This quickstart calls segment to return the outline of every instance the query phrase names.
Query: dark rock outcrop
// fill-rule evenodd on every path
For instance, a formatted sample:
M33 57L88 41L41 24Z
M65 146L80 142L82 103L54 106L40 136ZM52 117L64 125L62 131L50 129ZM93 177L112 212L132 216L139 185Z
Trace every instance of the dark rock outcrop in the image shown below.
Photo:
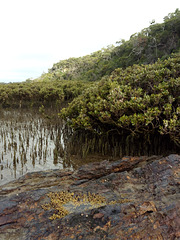
M3 240L43 240L47 239L59 240L80 239L89 240L102 239L121 240L126 239L130 240L141 239L175 240L180 239L180 156L175 154L167 157L126 157L116 162L105 161L82 166L76 172L57 170L43 172L29 173L17 180L0 187L0 239ZM67 210L65 216L61 218L55 217L53 221L48 218L59 211L61 211L62 207ZM56 191L66 195L62 201ZM50 194L53 195L55 203L50 202ZM67 195L72 197L72 201L67 199ZM61 207L57 204L61 201ZM41 206L49 206L47 209Z

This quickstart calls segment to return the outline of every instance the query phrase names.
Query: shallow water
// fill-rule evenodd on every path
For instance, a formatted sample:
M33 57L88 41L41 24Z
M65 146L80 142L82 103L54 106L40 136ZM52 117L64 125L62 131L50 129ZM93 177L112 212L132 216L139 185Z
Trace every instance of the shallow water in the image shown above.
M25 110L21 109L14 109L10 110L4 109L0 109L0 186L10 181L18 178L28 172L49 170L52 169L63 169L67 168L73 170L82 165L87 163L105 160L116 160L128 155L136 156L147 155L167 155L171 153L179 153L180 149L173 146L165 137L165 139L154 136L153 141L150 143L145 142L143 138L135 141L124 139L120 136L113 134L109 137L105 136L99 137L89 133L81 132L74 132L58 117L58 113L56 110L48 109L40 109L41 111L34 109Z
M38 110L19 110L0 110L0 185L15 179L23 175L28 172L55 169L60 168L58 169L68 168L72 169L72 165L68 162L64 160L65 136L64 138L65 126L62 121L56 117L49 119L44 117L40 114ZM57 113L49 110L48 114L51 118L52 115L57 116Z

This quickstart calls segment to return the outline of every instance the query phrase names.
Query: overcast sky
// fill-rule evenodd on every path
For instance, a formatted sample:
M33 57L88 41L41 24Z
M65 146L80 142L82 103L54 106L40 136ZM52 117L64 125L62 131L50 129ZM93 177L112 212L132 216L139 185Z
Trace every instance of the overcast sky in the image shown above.
M47 72L52 65L60 60L66 59L70 57L77 57L89 54L111 44L114 44L121 39L128 40L131 35L142 30L144 28L149 26L151 21L155 19L157 24L163 22L163 18L169 13L174 12L178 7L180 10L180 0L174 0L169 1L161 0L153 0L149 1L141 0L52 0L0 0L0 82L7 82L24 81L28 78L35 78L40 76L43 72Z

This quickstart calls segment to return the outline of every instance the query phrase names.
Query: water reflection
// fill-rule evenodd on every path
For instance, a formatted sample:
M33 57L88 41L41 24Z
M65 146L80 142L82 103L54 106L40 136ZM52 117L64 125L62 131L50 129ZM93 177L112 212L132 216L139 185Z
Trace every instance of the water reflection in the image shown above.
M67 168L72 168L70 161L64 161L65 155L64 149L67 137L64 136L68 129L65 129L65 126L62 121L56 117L51 118L52 115L56 116L58 114L50 110L48 113L50 119L45 118L36 110L22 111L24 110L1 110L0 113L0 179L0 185L17 178L28 172L59 168L59 169L69 167Z
M83 164L96 161L109 160L116 160L126 155L136 156L147 155L167 155L171 153L179 153L180 151L179 147L174 145L168 136L153 135L147 141L146 136L142 136L135 138L132 136L121 136L114 132L100 136L84 131L80 131L73 132L62 120L58 118L58 112L51 109L47 109L40 112L34 109L28 110L17 109L13 110L6 110L0 109L0 185L15 179L23 175L28 172L49 170L50 169L62 169L66 168L75 169Z

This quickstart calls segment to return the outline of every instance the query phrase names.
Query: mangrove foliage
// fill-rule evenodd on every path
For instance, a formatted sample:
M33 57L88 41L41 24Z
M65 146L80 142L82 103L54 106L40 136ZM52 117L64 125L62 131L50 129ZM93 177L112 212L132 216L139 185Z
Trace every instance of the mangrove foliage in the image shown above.
M175 143L180 144L180 94L180 54L176 54L165 60L158 60L156 63L147 65L136 65L130 66L125 69L119 68L114 71L111 75L103 78L85 91L71 102L67 108L65 108L61 111L61 115L65 118L74 129L84 129L92 131L98 134L107 133L111 131L115 131L122 135L130 135L134 136L141 135L146 135L148 139L153 134L169 135Z

